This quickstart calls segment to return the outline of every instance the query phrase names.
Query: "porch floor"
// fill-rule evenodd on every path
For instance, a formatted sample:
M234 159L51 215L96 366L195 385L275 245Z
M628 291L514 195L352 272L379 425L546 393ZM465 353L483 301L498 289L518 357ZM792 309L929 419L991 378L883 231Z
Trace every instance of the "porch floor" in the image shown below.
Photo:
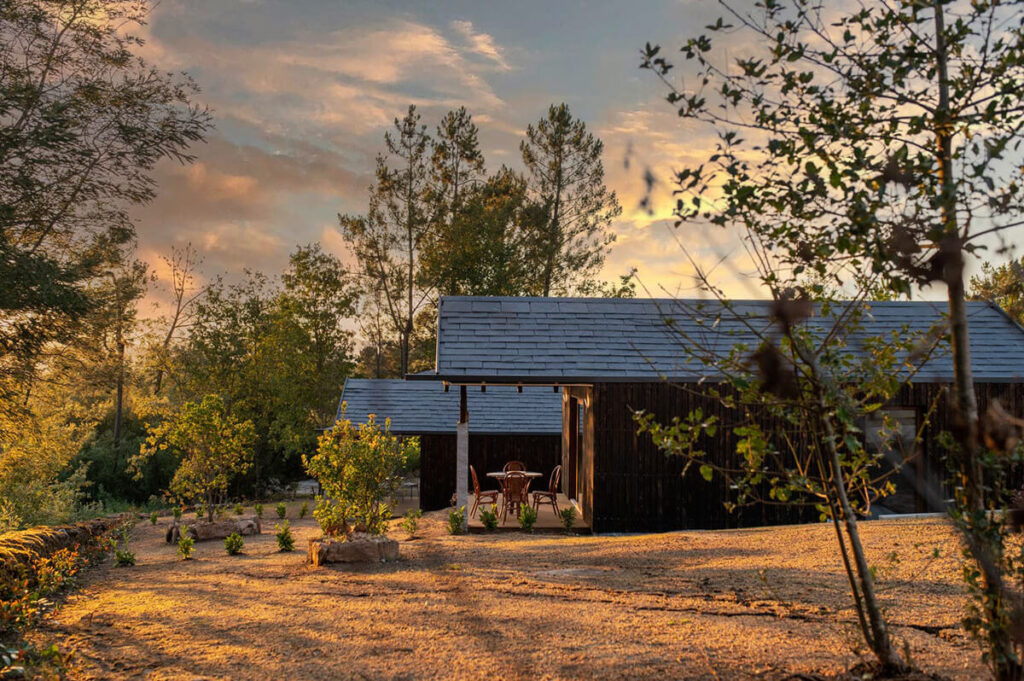
M563 530L561 518L556 516L550 504L542 504L538 510L538 517L534 526L534 530ZM510 513L504 523L500 523L500 512L498 530L520 530L517 517ZM578 508L573 531L579 533L589 533L589 526L582 518ZM468 519L468 526L470 531L483 531L483 525L479 518L479 509L476 514ZM559 509L562 510L571 506L568 497L560 493L557 501ZM467 513L472 507L472 496L471 494ZM480 508L485 508L484 504Z

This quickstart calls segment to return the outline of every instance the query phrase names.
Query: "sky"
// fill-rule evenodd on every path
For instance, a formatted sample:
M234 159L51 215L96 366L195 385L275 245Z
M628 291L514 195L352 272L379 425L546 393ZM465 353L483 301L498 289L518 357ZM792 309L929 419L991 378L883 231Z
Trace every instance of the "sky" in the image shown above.
M465 105L479 127L481 145L491 171L504 164L520 169L519 143L528 124L542 118L549 104L563 102L605 143L606 184L617 193L624 212L612 227L619 236L605 264L602 278L613 279L636 267L643 287L652 294L694 295L692 273L679 243L706 264L743 257L727 233L672 228L669 173L686 158L698 158L713 142L712 132L679 119L664 98L666 90L650 72L638 69L640 49L649 41L672 51L718 16L719 6L710 0L621 2L557 1L344 2L337 0L161 0L141 34L146 40L142 55L161 69L186 72L203 88L198 100L212 109L217 129L192 150L197 160L189 166L165 161L156 168L159 198L137 211L139 254L159 276L167 274L160 257L189 242L203 255L202 276L240 277L245 268L279 275L296 245L316 242L351 263L337 227L337 214L364 212L376 154L383 149L383 134L413 102L431 130L446 111ZM726 263L721 269L729 295L750 296L757 292ZM646 167L657 178L652 215L639 207ZM162 295L158 286L148 303L158 305Z
M356 2L329 0L161 0L141 34L146 41L142 56L161 69L187 72L202 89L198 100L212 109L216 127L205 143L192 148L197 160L189 166L167 161L157 167L158 198L137 211L140 256L161 276L167 274L160 257L189 242L203 255L202 275L239 277L245 268L279 274L296 245L319 241L324 248L351 262L337 228L337 214L364 212L376 154L383 149L383 134L413 102L431 130L445 112L464 105L474 117L489 170L505 165L522 168L518 146L528 124L542 117L551 103L565 102L605 144L606 181L624 208L612 229L619 235L602 275L610 280L636 266L645 287L684 295L693 282L673 232L667 182L656 187L654 216L639 208L645 167L664 177L677 160L694 151L695 137L664 100L665 91L650 72L639 70L639 51L647 41L676 45L713 19L714 3L644 2ZM719 252L716 239L687 239L688 247Z

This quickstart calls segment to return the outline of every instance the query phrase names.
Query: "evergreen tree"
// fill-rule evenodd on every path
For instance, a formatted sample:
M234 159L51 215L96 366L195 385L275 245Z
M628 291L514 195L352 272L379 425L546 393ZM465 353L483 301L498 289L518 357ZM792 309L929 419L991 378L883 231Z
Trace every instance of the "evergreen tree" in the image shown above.
M534 202L543 208L544 219L536 222L531 239L531 263L537 268L535 293L543 296L567 294L594 280L615 237L609 230L610 223L622 212L616 194L605 186L602 159L603 143L588 132L584 122L573 118L567 104L551 105L546 116L527 128L526 138L520 145L530 193Z
M430 212L427 200L429 166L428 151L430 140L414 106L410 105L406 116L394 122L395 130L385 134L386 154L377 157L376 184L370 188L369 211L363 216L339 215L341 231L355 253L366 287L378 291L392 327L399 340L400 354L400 373L408 373L411 341L417 313L427 301L427 293L420 288L420 255L429 226Z

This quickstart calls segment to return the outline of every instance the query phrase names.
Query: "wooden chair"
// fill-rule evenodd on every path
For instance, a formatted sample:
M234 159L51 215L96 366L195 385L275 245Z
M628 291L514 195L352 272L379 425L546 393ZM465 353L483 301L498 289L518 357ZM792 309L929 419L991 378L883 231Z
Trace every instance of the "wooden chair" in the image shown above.
M506 463L503 468L503 472L507 473L511 471L527 471L524 463L518 460L514 460Z
M518 519L523 504L529 504L529 490L530 478L520 471L509 471L503 480L502 493L502 523L504 523L510 510L514 510Z
M479 482L477 474L473 466L469 465L473 485L474 497L474 501L470 516L471 517L475 514L481 502L496 505L498 501L499 490L492 490L482 491Z
M537 491L533 493L533 506L535 510L539 510L540 503L549 503L552 505L556 518L559 516L559 509L557 503L558 488L560 477L561 465L557 465L552 472L549 481L549 487L547 491Z

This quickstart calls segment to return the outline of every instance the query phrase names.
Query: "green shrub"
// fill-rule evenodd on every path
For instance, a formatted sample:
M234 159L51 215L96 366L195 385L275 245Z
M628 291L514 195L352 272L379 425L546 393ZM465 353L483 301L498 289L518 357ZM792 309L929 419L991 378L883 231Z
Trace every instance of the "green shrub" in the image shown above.
M537 519L537 511L528 505L522 506L519 518L519 524L521 528L528 532L532 532L535 523Z
M115 550L114 557L115 555L115 565L119 567L125 567L134 566L136 561L135 554L126 548Z
M262 519L263 515L263 505L260 503L255 503L254 508L255 512L258 518Z
M176 520L180 520L182 516L182 512L183 512L181 507L174 507L172 513L173 511L173 516Z
M149 517L152 525L156 525L158 520L158 515L157 511L152 511Z
M340 505L334 504L325 499L318 498L318 502L316 507L313 512L313 517L317 520L322 532L326 536L338 536L345 533L347 520L344 510Z
M178 555L184 560L190 560L194 550L194 539L187 533L180 536L178 543Z
M300 508L299 515L299 519L304 519L309 512L308 503L304 500Z
M201 505L197 505L195 508L196 519L202 519L205 513L205 508Z
M560 513L561 522L564 529L571 530L575 523L576 519L576 508L571 506L561 510Z
M350 519L358 525L364 525L371 534L386 534L391 514L388 502L400 486L403 468L412 450L419 445L411 441L401 439L390 432L390 419L380 423L370 414L367 422L357 427L343 416L319 438L317 451L314 455L303 457L307 472L321 484L325 499L318 505L331 504L340 508L336 513L326 514L321 510L321 516Z
M279 518L284 519L287 513L287 505L283 502L279 502L276 507L276 511Z
M489 509L481 508L479 514L480 519L487 531L492 531L497 529L499 523L497 509L497 505L492 505Z
M451 510L448 515L448 524L447 529L449 534L454 535L459 535L464 533L465 531L464 525L466 517L466 511L465 506L459 507L461 508Z
M235 515L243 515L244 511L244 507L240 504L236 504L234 508L234 511Z
M422 515L422 510L418 508L409 510L404 516L401 522L401 526L410 538L414 536L418 528L418 520Z
M218 520L223 520L227 515L227 508L225 505L221 505L216 508L215 515Z
M244 541L242 536L237 531L226 537L224 542L226 553L229 555L238 555L242 550L244 546Z
M290 530L290 524L287 520L282 524L275 525L275 537L280 552L290 552L294 550L294 538Z

